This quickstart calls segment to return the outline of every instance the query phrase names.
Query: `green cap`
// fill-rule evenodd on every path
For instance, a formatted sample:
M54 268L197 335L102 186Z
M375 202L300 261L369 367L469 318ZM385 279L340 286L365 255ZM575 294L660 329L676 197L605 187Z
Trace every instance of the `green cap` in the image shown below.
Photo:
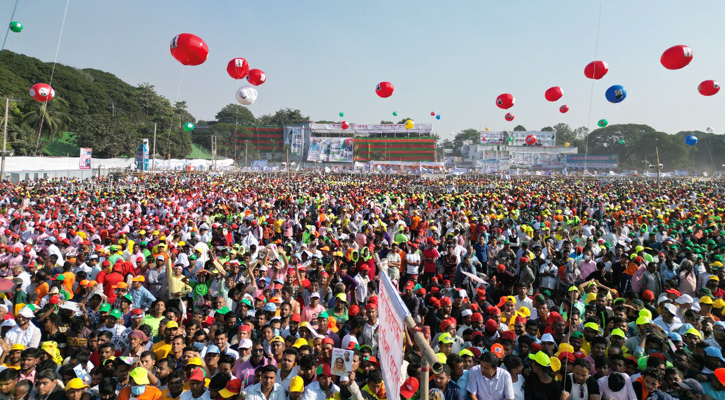
M133 300L130 294L127 294L122 297L122 298L127 300L132 303L133 303Z
M109 316L115 317L115 318L119 319L122 317L122 313L121 310L117 309L113 309L109 314Z
M318 314L317 318L329 318L329 313L328 315L327 311L323 311Z
M102 304L99 310L99 312L110 312L111 310L111 305L107 303L103 303L105 304Z
M227 306L223 306L222 308L215 310L216 313L221 315L225 315L230 312L230 310Z

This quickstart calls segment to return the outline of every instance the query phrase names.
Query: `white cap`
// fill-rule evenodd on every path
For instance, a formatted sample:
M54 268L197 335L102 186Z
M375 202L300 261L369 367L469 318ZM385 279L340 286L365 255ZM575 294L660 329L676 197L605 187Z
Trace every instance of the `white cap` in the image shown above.
M679 304L693 303L693 299L690 295L684 294L683 294L675 300Z
M0 326L1 327L15 327L17 324L15 320L13 319L7 319L9 320L4 320Z
M310 294L310 298L320 298L320 296L318 292L314 292Z
M238 347L240 349L244 349L251 348L253 344L254 343L250 340L252 339L244 338L246 339L243 339L239 342Z
M551 342L556 343L555 339L554 338L550 333L547 333L541 336L541 342Z
M472 311L470 309L466 309L461 312L461 316L464 317L470 316L472 315Z
M669 303L665 303L664 305L663 303L663 307L668 310L671 314L676 315L677 311L677 307L673 304Z

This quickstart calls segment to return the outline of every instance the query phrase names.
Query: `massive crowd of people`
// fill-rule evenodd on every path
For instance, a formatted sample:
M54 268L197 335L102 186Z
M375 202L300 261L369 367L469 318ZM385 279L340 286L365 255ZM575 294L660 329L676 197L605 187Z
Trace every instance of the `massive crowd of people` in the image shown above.
M408 331L403 344L403 367L397 379L401 400L521 400L564 400L725 399L725 283L722 185L717 181L621 179L449 177L429 180L414 176L323 174L231 174L215 176L177 173L128 177L118 182L29 182L0 184L0 342L0 400L327 400L387 400L378 341L378 277L387 273L444 368L430 377L428 393L420 394L422 352Z

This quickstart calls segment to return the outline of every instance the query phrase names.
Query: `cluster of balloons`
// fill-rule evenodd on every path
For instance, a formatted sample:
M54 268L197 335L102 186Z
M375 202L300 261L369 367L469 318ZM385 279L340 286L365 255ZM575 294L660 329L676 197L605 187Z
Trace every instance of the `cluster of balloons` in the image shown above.
M12 21L9 26L9 28L12 32L17 33L21 32L22 31L24 27L23 24L17 21Z
M50 85L43 83L37 83L31 87L29 93L32 98L36 101L43 103L48 102L53 99L55 95L55 91Z
M257 90L252 86L258 86L262 84L266 81L266 75L261 69L251 69L247 60L243 58L233 58L227 65L227 72L231 78L238 80L246 78L250 85L243 86L237 90L236 95L237 101L244 105L251 105L257 100ZM209 51L208 45L198 36L188 33L183 33L174 37L171 42L170 49L171 55L184 66L196 66L202 64L207 60Z
M437 112L432 111L430 114L430 115L435 117L438 120L442 119L441 118L440 114L435 113Z

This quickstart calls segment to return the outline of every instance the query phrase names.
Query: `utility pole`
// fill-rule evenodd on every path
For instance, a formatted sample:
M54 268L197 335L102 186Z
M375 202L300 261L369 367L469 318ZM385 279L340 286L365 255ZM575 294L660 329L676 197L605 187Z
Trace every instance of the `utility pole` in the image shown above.
M212 163L212 169L216 171L216 160L217 144L216 140L217 136L213 135L211 137L211 143Z
M153 147L153 154L152 167L152 171L155 171L155 166L156 146L157 129L157 125L155 122L154 124L154 128Z
M0 182L5 180L6 160L6 155L7 133L7 125L9 117L9 98L6 97L5 107L5 111L3 123L3 134L2 153L0 165Z
M245 169L248 165L247 166L248 157L248 141L245 140Z
M656 160L657 166L656 164L657 178L657 184L658 190L660 187L660 171L662 166L661 166L659 158L658 147L656 147Z

